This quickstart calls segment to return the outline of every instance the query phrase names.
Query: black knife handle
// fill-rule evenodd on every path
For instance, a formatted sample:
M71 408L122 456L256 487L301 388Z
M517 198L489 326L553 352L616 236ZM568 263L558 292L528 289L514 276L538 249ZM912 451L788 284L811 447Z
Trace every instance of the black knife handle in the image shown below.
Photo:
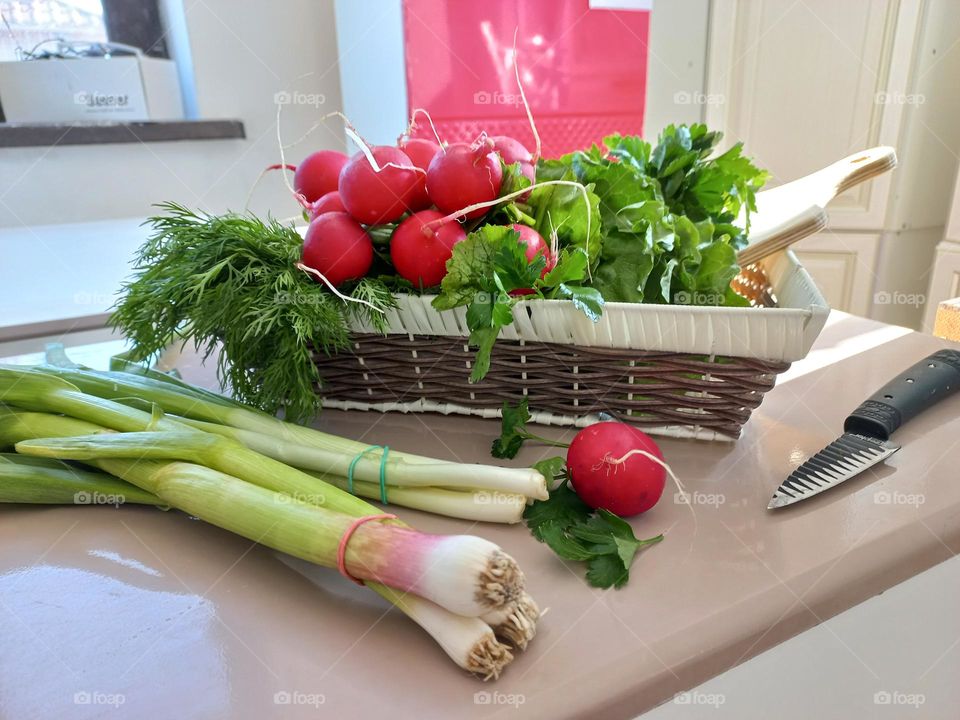
M924 410L960 390L960 351L945 349L933 354L909 368L888 383L847 417L844 426L844 431L868 435L886 440L899 427Z

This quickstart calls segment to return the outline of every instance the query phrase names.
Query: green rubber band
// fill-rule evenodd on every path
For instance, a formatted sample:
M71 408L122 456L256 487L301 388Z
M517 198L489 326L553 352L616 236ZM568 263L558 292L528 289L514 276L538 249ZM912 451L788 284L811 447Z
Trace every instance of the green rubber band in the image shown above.
M348 469L347 478L348 492L355 495L354 484L354 472L357 464L361 458L369 452L376 450L382 450L379 473L380 499L383 504L388 504L386 481L386 465L389 452L389 446L371 445L359 453L352 459Z

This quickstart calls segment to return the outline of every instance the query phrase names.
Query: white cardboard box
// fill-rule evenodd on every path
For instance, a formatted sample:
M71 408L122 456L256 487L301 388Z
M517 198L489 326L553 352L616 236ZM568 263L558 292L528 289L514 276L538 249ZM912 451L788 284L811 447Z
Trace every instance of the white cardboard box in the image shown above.
M115 56L111 58L86 58L0 62L0 100L7 123L33 122L37 123L169 120L181 120L184 116L178 77L174 61L143 56Z

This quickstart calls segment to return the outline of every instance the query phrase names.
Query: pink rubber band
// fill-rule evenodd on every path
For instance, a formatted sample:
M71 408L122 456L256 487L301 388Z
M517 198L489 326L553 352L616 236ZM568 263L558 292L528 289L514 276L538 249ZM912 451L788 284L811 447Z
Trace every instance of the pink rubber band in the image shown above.
M398 517L393 514L377 514L357 518L350 524L344 532L340 540L337 553L337 569L343 576L359 585L365 585L364 581L357 579L347 571L345 557L347 545L354 532L362 525L367 522L375 520L388 519L395 519Z

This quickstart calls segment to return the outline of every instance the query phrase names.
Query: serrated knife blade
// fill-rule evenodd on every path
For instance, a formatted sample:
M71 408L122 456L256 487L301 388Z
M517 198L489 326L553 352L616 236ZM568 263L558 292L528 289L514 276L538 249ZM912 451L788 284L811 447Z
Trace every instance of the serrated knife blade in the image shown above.
M883 461L900 449L899 445L867 436L845 432L841 437L801 464L775 492L768 505L768 509L774 509L800 501L831 488Z
M900 426L922 411L960 390L960 350L941 350L910 367L888 383L846 418L842 435L796 468L774 493L767 508L776 509L797 503L838 485L886 459L901 448L890 440L890 435Z

